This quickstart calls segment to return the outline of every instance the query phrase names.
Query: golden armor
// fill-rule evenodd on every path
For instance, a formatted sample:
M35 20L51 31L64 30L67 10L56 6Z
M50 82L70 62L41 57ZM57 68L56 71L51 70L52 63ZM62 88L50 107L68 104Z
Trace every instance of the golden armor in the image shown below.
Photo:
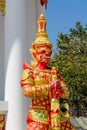
M59 71L57 71L55 67L51 68L50 68L47 66L50 61L51 57L52 49L52 43L48 40L48 36L46 32L46 22L45 18L43 14L41 14L38 21L38 32L37 32L35 41L32 44L32 48L30 49L31 55L32 53L33 60L29 66L26 62L23 65L24 70L23 70L21 78L21 84L23 92L26 97L31 98L30 110L27 117L27 123L28 125L27 130L49 130L47 129L57 130L61 129L61 130L65 129L63 123L67 123L69 127L67 127L69 128L65 127L69 130L70 127L71 130L71 126L73 128L69 121L69 109L68 111L66 107L66 111L62 112L61 109L62 108L63 109L65 104L62 103L62 107L59 100L60 98L65 99L69 96L69 91L66 84L65 84L63 79L60 74Z

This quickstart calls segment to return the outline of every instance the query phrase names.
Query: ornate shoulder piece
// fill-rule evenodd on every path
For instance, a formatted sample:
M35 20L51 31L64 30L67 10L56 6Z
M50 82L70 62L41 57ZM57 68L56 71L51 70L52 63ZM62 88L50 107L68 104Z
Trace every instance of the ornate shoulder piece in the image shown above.
M28 78L28 77L32 77L33 70L34 69L25 62L23 64L23 69L24 69L21 76L21 80L24 80Z
M33 70L31 66L29 66L25 61L23 64L23 69L24 69L22 73L21 78L22 81L28 79L26 78L32 77L33 73L33 71L31 70Z
M21 80L24 80L28 78L29 76L29 69L25 69L22 73Z
M28 62L24 62L23 65L23 69L30 69L30 66L26 63Z

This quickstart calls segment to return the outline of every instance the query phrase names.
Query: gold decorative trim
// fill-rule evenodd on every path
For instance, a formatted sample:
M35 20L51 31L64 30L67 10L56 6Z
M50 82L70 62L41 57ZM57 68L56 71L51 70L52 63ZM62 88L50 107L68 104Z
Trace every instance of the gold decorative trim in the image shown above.
M0 11L2 12L2 16L5 16L5 6L6 0L0 0Z
M5 126L5 115L0 114L0 130L3 130Z

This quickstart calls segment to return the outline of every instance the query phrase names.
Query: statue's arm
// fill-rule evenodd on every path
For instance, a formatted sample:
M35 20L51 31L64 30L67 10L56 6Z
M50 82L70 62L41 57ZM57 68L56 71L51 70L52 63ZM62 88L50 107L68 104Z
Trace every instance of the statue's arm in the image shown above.
M22 74L21 79L21 83L20 81L22 89L25 96L29 98L33 98L40 97L44 96L45 98L45 96L50 94L50 85L48 84L35 85L34 83L33 72L31 70L27 69L25 69Z

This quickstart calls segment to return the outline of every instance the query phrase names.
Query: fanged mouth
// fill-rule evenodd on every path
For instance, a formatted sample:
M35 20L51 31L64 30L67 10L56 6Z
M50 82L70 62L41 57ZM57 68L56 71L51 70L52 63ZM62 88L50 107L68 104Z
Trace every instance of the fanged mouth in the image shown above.
M50 59L52 57L48 56L43 56L43 58Z

